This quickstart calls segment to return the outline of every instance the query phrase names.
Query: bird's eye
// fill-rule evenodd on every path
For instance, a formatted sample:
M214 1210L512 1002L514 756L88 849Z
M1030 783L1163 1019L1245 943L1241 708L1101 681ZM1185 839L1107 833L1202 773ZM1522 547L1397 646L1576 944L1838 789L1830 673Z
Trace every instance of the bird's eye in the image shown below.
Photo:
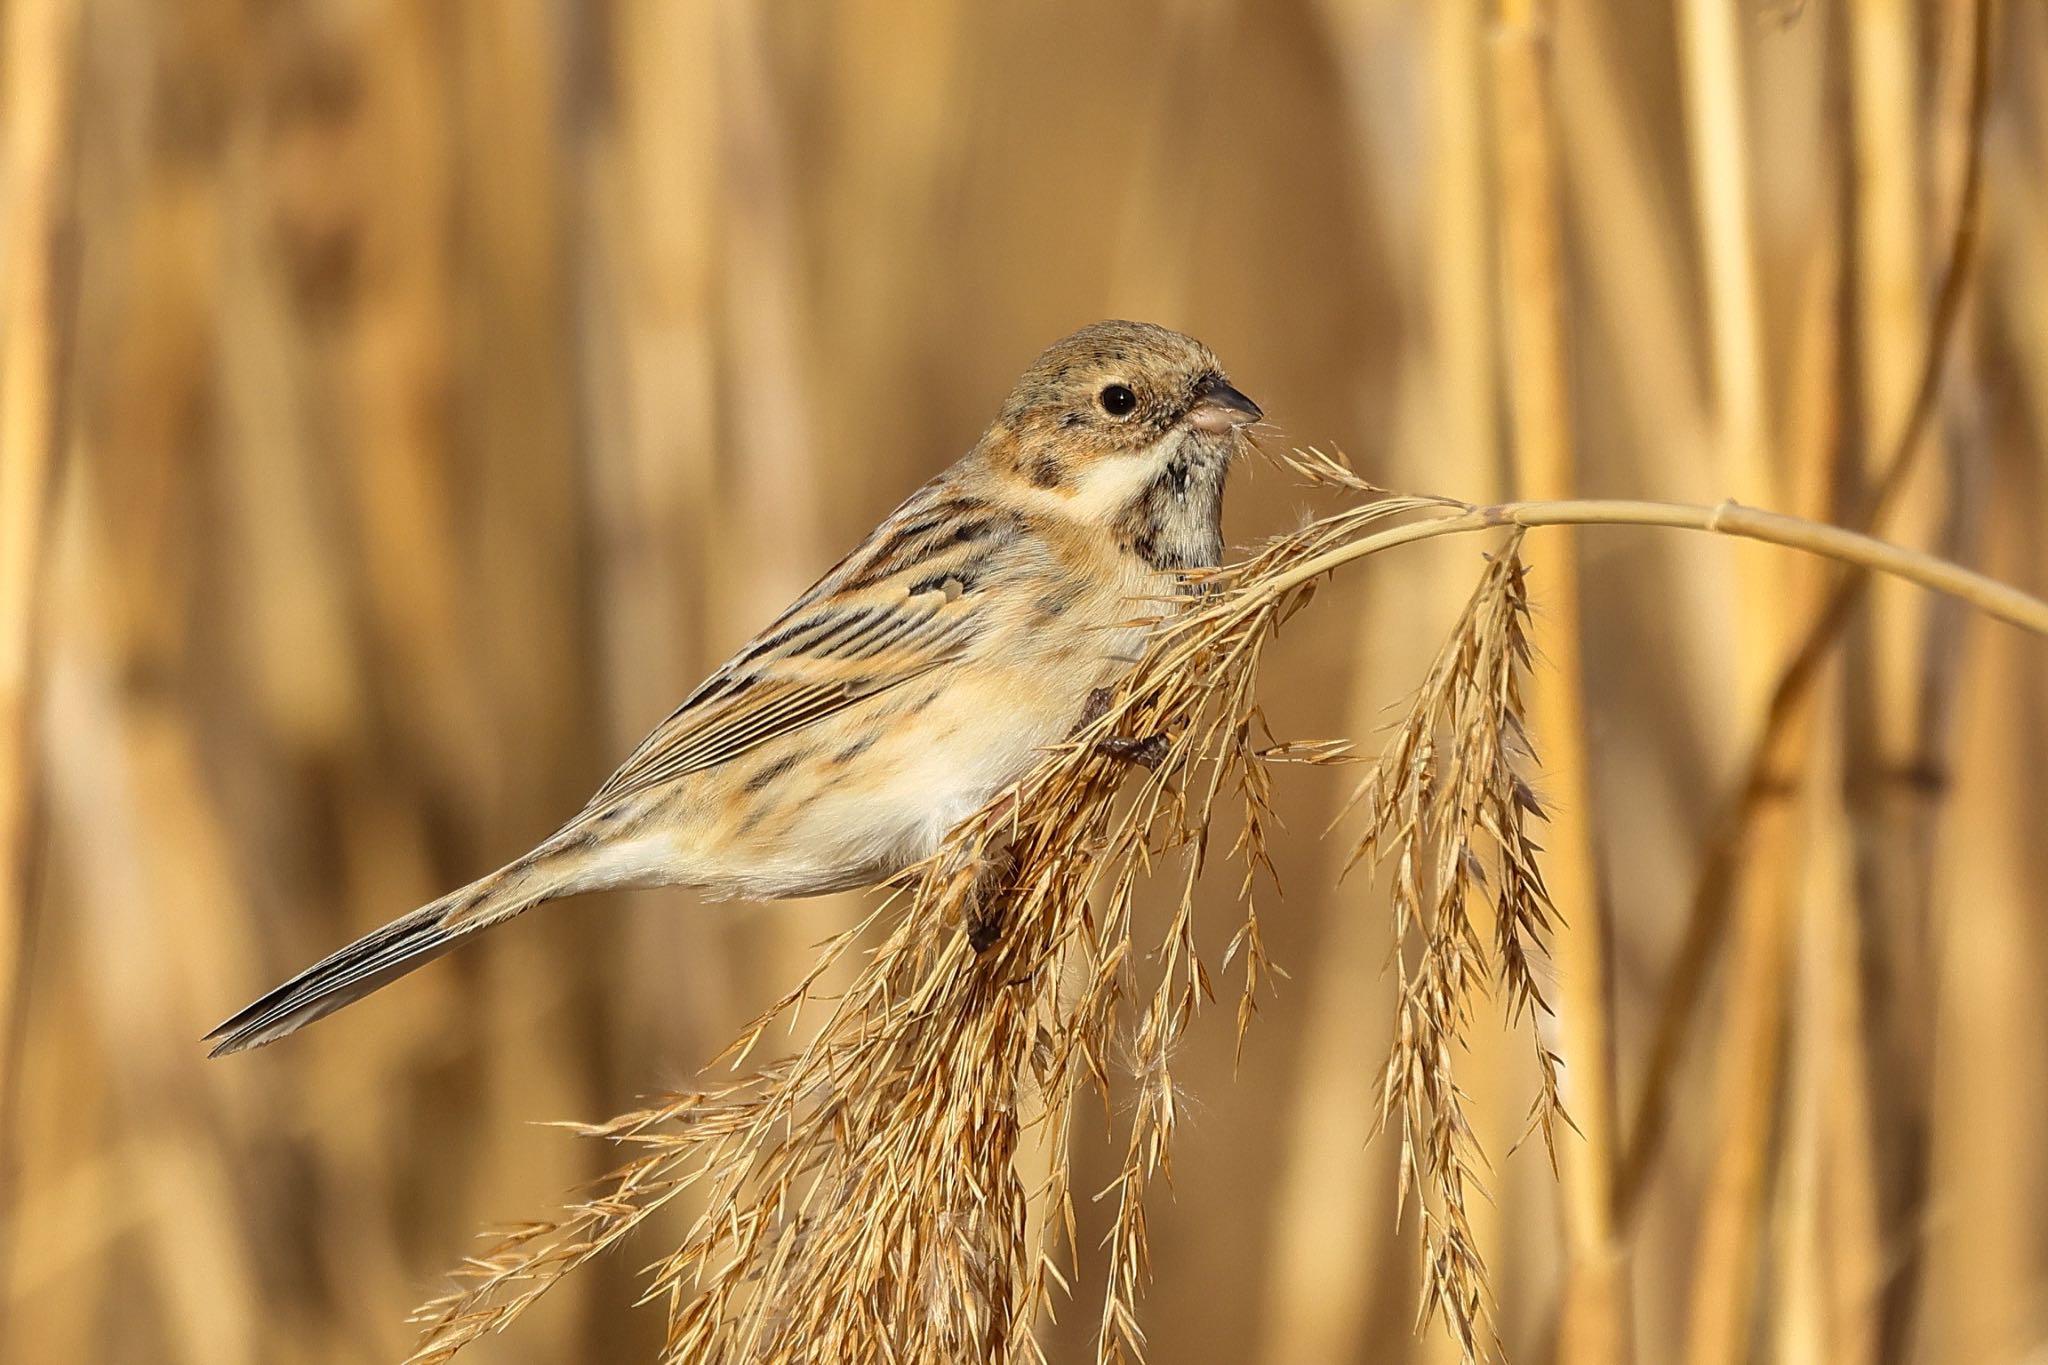
M1137 399L1132 389L1122 384L1113 383L1103 388L1098 395L1099 402L1104 411L1113 416L1122 417L1132 412L1137 405Z

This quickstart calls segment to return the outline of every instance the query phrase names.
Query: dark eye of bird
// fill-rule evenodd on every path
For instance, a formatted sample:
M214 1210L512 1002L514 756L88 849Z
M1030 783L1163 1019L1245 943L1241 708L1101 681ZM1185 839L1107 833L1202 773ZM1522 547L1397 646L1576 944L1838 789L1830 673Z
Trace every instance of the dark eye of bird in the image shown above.
M1110 415L1119 417L1127 415L1134 410L1137 404L1137 399L1132 389L1122 384L1110 384L1102 389L1098 396L1101 407Z

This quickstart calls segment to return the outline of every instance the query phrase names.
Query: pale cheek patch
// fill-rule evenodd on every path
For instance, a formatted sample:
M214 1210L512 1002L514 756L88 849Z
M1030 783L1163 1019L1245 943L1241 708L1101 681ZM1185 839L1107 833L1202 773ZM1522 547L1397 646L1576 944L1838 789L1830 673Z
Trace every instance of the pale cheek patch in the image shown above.
M1143 491L1157 475L1160 464L1159 453L1149 449L1134 455L1118 456L1098 460L1075 472L1069 481L1072 492L1063 505L1067 514L1081 520L1107 523Z

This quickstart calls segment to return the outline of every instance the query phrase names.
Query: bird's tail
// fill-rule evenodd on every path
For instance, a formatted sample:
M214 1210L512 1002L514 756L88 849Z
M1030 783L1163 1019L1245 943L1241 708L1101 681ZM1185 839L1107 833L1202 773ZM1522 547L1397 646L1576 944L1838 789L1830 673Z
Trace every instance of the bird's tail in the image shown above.
M508 919L544 901L579 889L572 873L578 858L558 846L559 836L515 862L384 925L297 974L228 1019L206 1036L216 1057L264 1045L373 992L441 955L463 938Z

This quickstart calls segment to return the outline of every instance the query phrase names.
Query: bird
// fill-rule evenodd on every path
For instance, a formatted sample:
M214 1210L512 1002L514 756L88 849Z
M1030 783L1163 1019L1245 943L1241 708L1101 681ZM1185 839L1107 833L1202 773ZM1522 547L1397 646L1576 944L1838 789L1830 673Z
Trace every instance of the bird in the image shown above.
M1020 780L1046 751L1064 742L1139 661L1150 626L1189 590L1187 571L1220 563L1225 477L1263 415L1200 340L1152 323L1112 320L1088 325L1052 344L1030 364L971 450L914 493L653 729L573 817L522 857L351 942L257 999L206 1035L214 1057L268 1044L422 966L468 938L545 902L596 890L682 886L711 899L773 900L872 886L936 853L948 831Z

